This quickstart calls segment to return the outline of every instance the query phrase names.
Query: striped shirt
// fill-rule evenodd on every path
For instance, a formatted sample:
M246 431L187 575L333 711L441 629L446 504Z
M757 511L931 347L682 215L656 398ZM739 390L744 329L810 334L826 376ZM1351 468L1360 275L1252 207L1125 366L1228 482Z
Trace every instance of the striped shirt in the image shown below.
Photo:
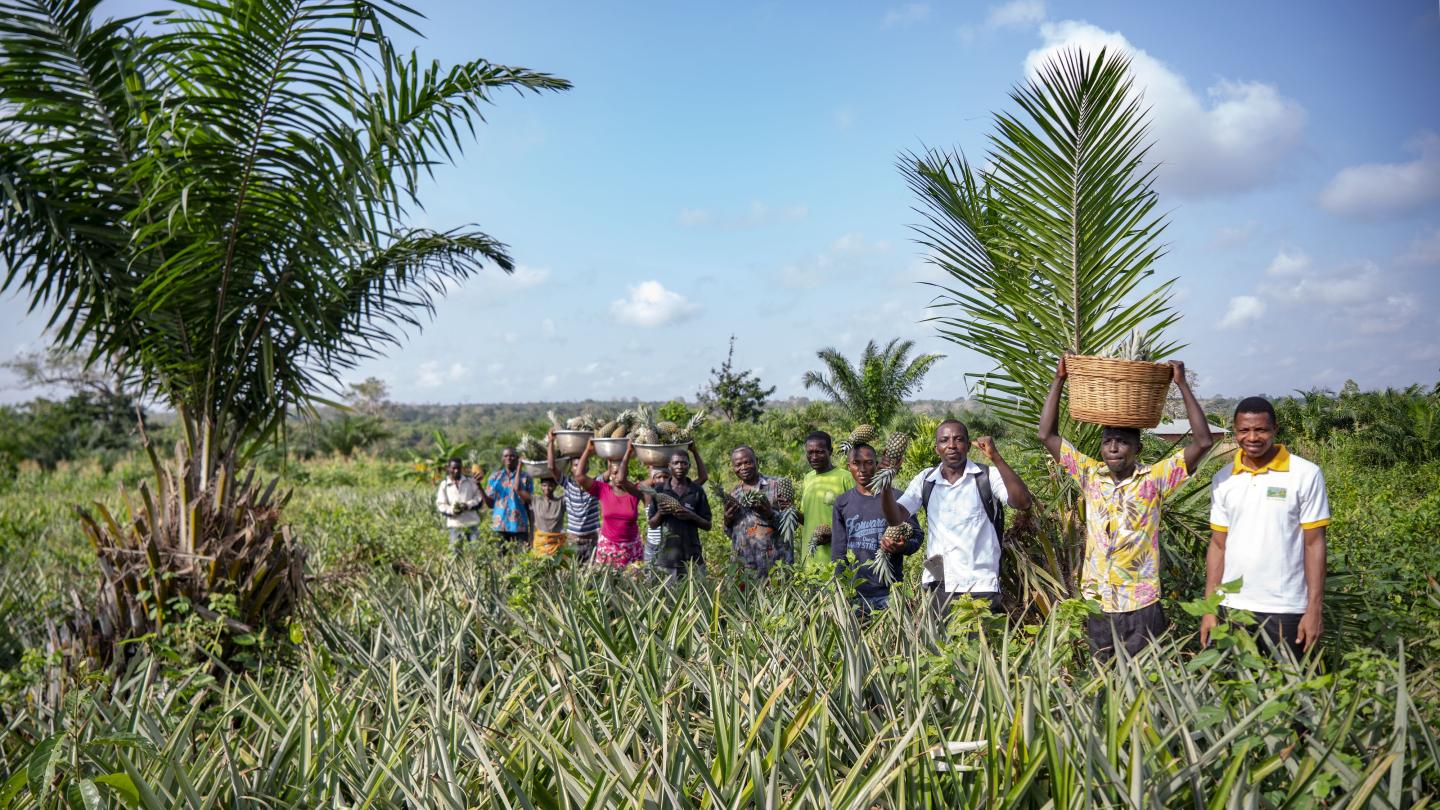
M600 526L600 514L599 501L577 485L572 477L566 476L563 480L567 533L580 535L597 533Z

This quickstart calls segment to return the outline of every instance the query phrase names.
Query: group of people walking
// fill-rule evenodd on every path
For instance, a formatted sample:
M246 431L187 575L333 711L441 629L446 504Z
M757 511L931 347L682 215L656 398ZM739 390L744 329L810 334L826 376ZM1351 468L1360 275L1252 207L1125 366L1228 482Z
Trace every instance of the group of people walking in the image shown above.
M921 471L902 489L874 485L881 463L874 447L860 442L849 448L844 467L835 466L833 438L819 430L806 437L803 450L810 467L797 492L761 472L753 449L741 445L729 454L737 484L723 497L721 521L738 563L762 577L777 563L795 563L797 551L827 558L857 576L856 608L864 613L887 609L892 586L903 576L903 557L925 550L921 582L938 617L944 618L956 597L969 596L1001 612L1000 558L1006 508L1027 510L1035 498L989 437L972 442L989 463L970 461L971 439L964 423L951 418L938 425L933 441L939 464ZM549 438L548 469L537 495L513 448L502 452L502 467L478 484L452 459L436 496L436 508L445 515L456 553L466 539L476 539L480 507L492 509L492 528L505 544L551 555L567 545L581 561L623 567L641 560L675 578L704 567L700 533L712 528L712 510L703 488L709 475L696 445L677 451L640 486L627 477L632 448L597 478L589 477L593 443L564 471L558 469L553 432ZM1331 517L1320 468L1277 445L1275 408L1262 397L1242 399L1233 414L1237 453L1211 480L1210 541L1206 558L1206 597L1226 583L1240 583L1222 596L1222 613L1201 619L1202 644L1227 610L1244 610L1256 617L1260 641L1277 654L1299 657L1314 646L1323 629L1326 528ZM1037 438L1078 488L1085 505L1085 550L1080 576L1083 594L1101 607L1088 621L1087 634L1095 654L1108 659L1119 645L1134 655L1169 626L1160 601L1160 524L1165 501L1187 484L1214 442L1206 416L1186 381L1183 364L1173 361L1173 379L1185 403L1193 441L1155 464L1138 463L1142 436L1137 428L1102 427L1099 460L1080 452L1058 432L1060 400L1067 372L1060 360L1037 429ZM787 512L800 528L788 534L780 529ZM645 533L638 529L644 504Z

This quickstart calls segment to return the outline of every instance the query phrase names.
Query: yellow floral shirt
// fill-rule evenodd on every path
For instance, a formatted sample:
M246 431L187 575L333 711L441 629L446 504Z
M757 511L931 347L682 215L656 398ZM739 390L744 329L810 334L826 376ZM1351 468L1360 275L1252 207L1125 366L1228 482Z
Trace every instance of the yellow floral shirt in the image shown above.
M1127 480L1116 483L1107 465L1080 453L1067 441L1063 441L1059 464L1079 486L1086 502L1086 547L1081 579L1084 594L1099 601L1104 612L1112 613L1138 610L1158 600L1160 592L1159 570L1160 566L1159 537L1161 505L1165 498L1189 478L1182 450L1153 465L1139 465Z

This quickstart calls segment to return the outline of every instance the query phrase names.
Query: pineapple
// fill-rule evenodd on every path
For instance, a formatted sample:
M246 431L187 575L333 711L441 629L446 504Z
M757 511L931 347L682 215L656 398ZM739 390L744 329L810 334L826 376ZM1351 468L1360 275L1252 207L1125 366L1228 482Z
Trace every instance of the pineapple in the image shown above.
M654 428L660 439L664 443L670 443L674 442L676 436L680 431L680 427L673 421L664 420L655 424Z
M902 524L888 526L882 537L882 541L892 543L905 541L911 539L914 535L914 530L912 525L908 523L900 523Z
M653 498L655 506L661 514L672 515L680 513L684 508L680 501L667 493L659 492L647 484L637 486L639 490Z
M775 490L777 503L785 505L792 505L795 501L796 492L793 480L788 477L777 478Z
M547 457L547 450L544 444L528 434L523 434L516 446L517 451L522 459L532 461L543 459Z
M567 429L572 430L589 430L593 431L598 423L595 417L590 414L586 413L570 419L565 423Z
M547 417L551 423L552 428L557 430L562 429L562 423L552 408L546 412Z
M890 565L889 554L878 548L875 556L865 564L868 569L877 580L884 584L891 584L896 580ZM882 537L882 542L892 543L905 541L913 537L914 529L908 522L901 524L888 526Z
M878 430L874 426L867 424L860 424L855 427L847 438L841 440L837 445L842 454L848 455L857 444L873 444L879 436Z
M742 491L739 497L739 503L746 508L754 508L767 501L765 493L759 489L748 490Z
M709 483L713 497L721 501L722 505L729 504L738 504L738 501L726 492L720 483L716 480L712 479Z
M597 438L609 438L616 429L619 424L617 420L612 420L603 424L596 430L595 434Z
M817 527L812 534L811 539L812 546L821 545L829 546L832 540L833 531L830 524L824 524Z
M661 437L657 435L656 431L648 427L641 427L635 432L634 441L638 444L652 445L662 443Z
M1152 361L1155 353L1152 335L1139 329L1135 329L1102 356L1117 359L1148 362Z
M881 491L891 483L902 464L911 439L909 435L898 431L890 434L885 443L881 454L880 463L870 485L871 491Z
M678 431L674 437L676 442L684 442L693 440L693 435L705 421L706 417L706 411L702 409L691 416L684 428Z

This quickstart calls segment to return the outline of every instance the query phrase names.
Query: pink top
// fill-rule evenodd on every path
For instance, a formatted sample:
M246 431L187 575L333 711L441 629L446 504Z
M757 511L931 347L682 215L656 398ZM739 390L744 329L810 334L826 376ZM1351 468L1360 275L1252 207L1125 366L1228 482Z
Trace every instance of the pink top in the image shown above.
M638 500L628 493L597 479L593 479L588 491L590 495L599 499L601 515L601 533L612 540L638 540Z

